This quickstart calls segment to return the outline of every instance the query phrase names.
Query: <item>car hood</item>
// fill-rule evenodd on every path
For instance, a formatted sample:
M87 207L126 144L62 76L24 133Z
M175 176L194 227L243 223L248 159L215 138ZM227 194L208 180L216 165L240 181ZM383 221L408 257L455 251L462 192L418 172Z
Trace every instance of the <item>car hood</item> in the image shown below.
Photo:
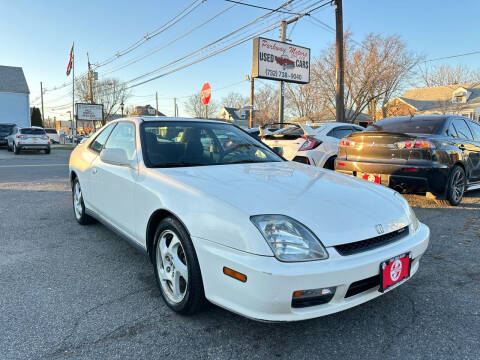
M240 164L161 169L163 173L188 186L237 208L248 216L263 214L281 214L289 216L304 224L314 232L326 247L362 240L379 235L377 228L380 223L386 233L408 225L407 208L406 201L400 196L395 196L394 191L383 186L330 171L294 162L272 162L270 163Z

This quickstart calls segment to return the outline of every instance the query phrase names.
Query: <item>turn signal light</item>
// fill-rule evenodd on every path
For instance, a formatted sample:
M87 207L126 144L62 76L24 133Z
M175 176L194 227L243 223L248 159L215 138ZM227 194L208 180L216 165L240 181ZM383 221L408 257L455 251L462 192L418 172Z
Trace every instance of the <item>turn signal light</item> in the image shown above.
M340 146L349 147L353 147L355 146L355 142L346 138L344 138L340 140Z
M246 282L247 281L247 277L246 275L236 271L232 269L227 267L223 267L223 273L226 275L238 280L242 282Z
M298 290L293 292L292 299L292 308L300 308L324 304L328 303L333 297L336 291L336 287L328 287L326 288L322 288L306 290Z

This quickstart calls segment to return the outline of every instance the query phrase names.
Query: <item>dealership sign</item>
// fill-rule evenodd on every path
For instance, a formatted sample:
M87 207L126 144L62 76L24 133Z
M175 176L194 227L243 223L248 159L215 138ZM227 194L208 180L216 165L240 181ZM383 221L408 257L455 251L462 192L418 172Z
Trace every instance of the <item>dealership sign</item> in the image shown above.
M103 105L101 104L92 104L80 103L76 103L76 112L77 120L101 121L103 120Z
M253 77L305 84L310 82L310 49L303 47L278 41L257 37L253 43L253 62L252 75Z

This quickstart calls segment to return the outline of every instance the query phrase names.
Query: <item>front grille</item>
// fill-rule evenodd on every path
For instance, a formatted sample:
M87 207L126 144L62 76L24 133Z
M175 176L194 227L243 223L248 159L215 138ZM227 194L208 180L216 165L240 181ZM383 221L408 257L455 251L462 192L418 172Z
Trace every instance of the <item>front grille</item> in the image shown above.
M345 298L347 298L358 294L365 291L373 288L376 287L378 288L380 285L380 275L376 275L359 281L357 281L351 284L345 296Z
M372 238L360 241L335 246L335 248L341 255L346 256L351 255L370 250L380 247L399 240L404 237L408 235L409 231L408 226L407 226L398 230Z

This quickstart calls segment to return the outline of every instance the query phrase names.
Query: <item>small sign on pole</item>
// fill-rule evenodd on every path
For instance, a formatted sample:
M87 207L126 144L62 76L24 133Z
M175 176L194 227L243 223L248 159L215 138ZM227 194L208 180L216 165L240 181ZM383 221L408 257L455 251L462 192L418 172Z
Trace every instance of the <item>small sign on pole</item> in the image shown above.
M207 82L203 84L201 91L201 100L205 107L205 118L208 118L208 104L211 98L211 87L209 83Z

